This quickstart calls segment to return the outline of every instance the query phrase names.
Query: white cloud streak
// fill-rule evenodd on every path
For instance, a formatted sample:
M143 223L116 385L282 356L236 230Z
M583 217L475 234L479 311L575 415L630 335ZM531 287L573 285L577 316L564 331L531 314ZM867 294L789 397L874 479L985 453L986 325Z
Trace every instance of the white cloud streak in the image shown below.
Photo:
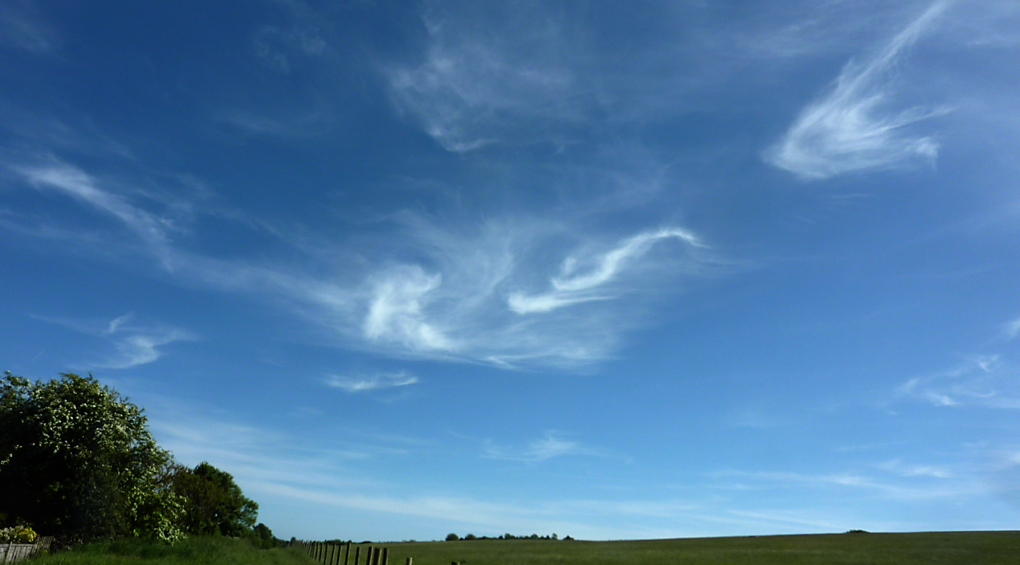
M1015 339L1020 333L1020 318L1019 318L1006 324L1004 330L1005 334L1008 339Z
M160 201L133 187L128 192L147 197L139 201L121 195L99 179L53 156L7 167L36 190L60 193L115 221L137 236L141 249L156 258L160 267L186 284L200 284L225 292L245 292L261 295L317 324L331 341L399 357L431 358L486 363L503 367L536 366L579 367L610 357L627 331L648 323L645 308L673 290L676 282L705 274L707 249L691 231L676 226L652 230L615 240L596 233L586 234L562 222L553 223L526 216L510 216L477 226L457 225L439 227L411 213L399 214L391 219L396 228L383 236L362 242L361 250L348 252L359 266L356 272L332 269L325 273L316 256L307 256L305 264L289 261L287 265L218 259L183 250L170 236L180 231L173 219L142 208ZM158 348L182 336L155 336L122 341L124 363L154 357ZM97 253L112 246L124 250L124 237L110 236L107 246L96 245ZM680 247L662 245L667 239L683 243ZM325 244L345 248L344 240ZM524 289L545 287L537 292Z
M952 407L979 406L989 408L1020 409L1020 392L1016 384L1017 369L999 355L978 355L970 358L956 366L944 371L925 376L913 377L896 389L898 396L922 400L936 407Z
M350 376L338 375L331 375L324 381L327 386L340 389L351 394L398 387L402 387L418 383L419 378L404 371L394 373L378 373L370 375L354 375Z
M908 500L912 501L945 498L956 498L969 497L984 491L976 481L966 480L947 481L948 477L936 476L930 473L907 474L897 468L894 477L877 478L853 471L817 474L790 472L761 472L727 471L712 473L715 478L734 478L753 482L753 488L773 488L791 485L796 485L800 488L807 486L820 489L845 489L851 491L872 492L883 498L895 500Z
M629 262L639 259L656 243L665 239L676 238L696 247L700 246L696 236L685 230L673 228L639 234L624 241L616 248L593 257L568 257L562 265L560 276L551 279L552 290L548 293L536 295L528 295L518 292L512 293L508 299L508 307L518 314L541 313L583 302L610 299L612 295L600 290L616 276ZM588 270L584 272L578 272L586 266Z
M561 51L560 28L550 19L541 5L524 2L505 6L492 13L478 7L450 11L432 4L422 18L430 40L423 61L416 66L398 66L385 70L394 104L420 121L425 131L447 150L454 152L468 152L502 140L504 136L516 137L514 131L535 118L556 121L569 121L579 116L576 98L570 95L576 77L553 54Z
M106 361L96 365L96 368L125 369L153 362L164 355L160 347L179 341L193 339L192 334L174 330L166 330L148 334L135 333L137 334L116 337L113 341L118 353Z
M891 472L903 477L927 477L941 479L950 479L954 477L953 473L946 469L932 465L916 465L906 464L898 459L887 461L876 466L883 470Z
M531 442L526 448L515 448L495 445L492 441L486 441L485 454L486 458L534 463L548 460L553 458L567 456L605 456L605 453L599 450L587 447L577 442L562 439L559 434L553 431L548 431L543 437Z
M442 331L426 320L423 310L433 292L440 286L442 279L440 274L428 275L419 266L408 266L385 273L372 283L371 297L364 323L364 336L371 341L385 340L399 343L416 350L452 350L456 345Z
M99 211L113 216L143 240L160 259L164 268L170 269L174 267L170 248L170 233L178 230L170 218L154 215L130 203L126 198L103 188L95 178L81 170L54 157L47 157L40 163L29 165L19 165L10 167L37 190L49 190L64 194L90 206Z
M141 325L133 323L134 313L127 313L104 324L35 316L38 319L65 327L74 331L99 338L111 344L116 351L103 360L76 363L95 368L118 369L126 369L154 362L164 355L163 347L179 341L192 341L198 338L193 333L182 329L161 325Z
M940 0L931 5L926 11L892 39L878 54L862 63L851 61L843 69L832 92L805 108L778 143L766 151L765 159L774 166L787 170L806 180L822 179L846 173L902 167L917 160L934 161L940 144L932 137L911 135L907 126L946 112L945 108L929 109L917 106L900 111L892 110L894 73L907 50L934 27L939 16L946 10L948 2Z

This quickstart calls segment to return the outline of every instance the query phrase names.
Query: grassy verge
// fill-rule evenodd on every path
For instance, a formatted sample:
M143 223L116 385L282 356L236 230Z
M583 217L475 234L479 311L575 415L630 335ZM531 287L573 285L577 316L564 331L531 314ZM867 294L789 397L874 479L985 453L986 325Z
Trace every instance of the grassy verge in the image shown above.
M466 565L561 565L570 564L617 565L935 565L1016 565L1020 556L1020 532L950 532L944 533L811 535L604 542L529 540L484 540L449 542L377 544L389 547L389 564L405 565L407 557L412 557L415 565L446 565L456 562ZM173 546L132 540L84 546L73 551L40 556L31 560L28 564L107 565L314 565L313 561L297 548L262 550L254 548L247 541L224 538L191 538Z
M422 543L388 544L391 565L405 565L407 557L413 557L414 565L448 565L454 561L467 565L555 565L572 564L627 565L859 565L1015 565L1020 562L1020 532L954 532L948 533L876 534L849 534L603 542L512 540L487 540Z
M254 547L245 540L226 538L211 538L193 537L171 546L155 542L133 539L107 543L88 544L73 550L35 557L27 564L66 565L122 565L126 564L145 565L313 565L313 561L296 548L262 550Z

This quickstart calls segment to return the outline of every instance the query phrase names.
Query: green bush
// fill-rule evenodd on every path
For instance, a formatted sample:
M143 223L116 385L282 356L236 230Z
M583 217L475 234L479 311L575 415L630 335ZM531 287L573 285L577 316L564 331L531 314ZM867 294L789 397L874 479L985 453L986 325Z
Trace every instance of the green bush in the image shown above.
M87 378L65 372L60 379L34 382L5 372L0 380L0 503L9 523L28 522L49 533L75 536L85 539L109 539L124 535L151 537L171 542L183 537L178 525L183 508L165 480L172 459L169 453L157 446L149 431L143 411L109 387L101 385L90 374Z
M13 527L0 529L0 543L8 543L29 544L34 542L37 536L36 532L29 526L15 526Z

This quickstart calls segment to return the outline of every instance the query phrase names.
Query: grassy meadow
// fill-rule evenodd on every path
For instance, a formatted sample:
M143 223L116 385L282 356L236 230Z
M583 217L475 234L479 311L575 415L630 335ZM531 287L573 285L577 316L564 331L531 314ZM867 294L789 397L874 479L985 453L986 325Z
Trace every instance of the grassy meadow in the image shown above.
M448 565L455 562L465 565L542 565L565 564L632 565L780 565L810 564L815 565L1015 565L1020 563L1020 532L948 532L941 533L803 535L601 542L533 540L476 540L470 541L373 544L388 547L390 565L405 565L407 557L413 557L414 565ZM106 565L314 565L314 561L296 548L259 550L245 541L227 538L192 538L172 546L143 542L135 540L85 546L76 550L33 558L29 564Z
M946 533L871 534L840 534L599 542L530 540L483 540L444 542L388 544L391 565L405 565L407 557L413 557L414 565L448 565L455 561L465 565L543 565L566 564L631 565L769 565L828 564L837 565L937 565L948 564L971 565L1020 565L1020 532L952 532Z

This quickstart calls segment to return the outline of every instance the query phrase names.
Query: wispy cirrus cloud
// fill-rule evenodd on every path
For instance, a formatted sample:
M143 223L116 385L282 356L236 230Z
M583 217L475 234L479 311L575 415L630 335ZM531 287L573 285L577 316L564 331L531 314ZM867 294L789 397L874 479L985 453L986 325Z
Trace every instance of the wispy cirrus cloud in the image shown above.
M900 396L922 400L938 407L982 406L992 408L1020 409L1020 399L1015 382L1017 369L1000 354L992 355L975 355L949 369L928 375L911 378L897 388L896 392Z
M743 481L736 485L739 489L754 488L787 488L791 486L808 487L819 489L840 489L852 491L870 492L884 498L902 500L924 500L942 498L952 498L972 496L983 491L977 480L947 480L953 477L939 476L928 472L924 473L904 474L900 467L892 469L891 475L875 477L868 474L852 470L843 472L823 473L723 471L711 473L712 478Z
M104 340L112 346L114 351L104 358L88 362L79 363L93 368L126 369L154 362L164 355L163 347L181 341L193 341L198 337L190 331L164 325L142 325L133 322L134 314L128 313L103 324L92 322L37 316L35 318Z
M500 140L505 135L514 135L504 126L530 120L536 111L548 118L564 119L576 113L562 102L564 92L574 79L571 71L548 56L547 48L554 48L558 31L539 5L523 3L506 6L495 14L476 6L466 10L447 10L432 4L422 16L429 40L423 61L415 66L399 66L387 70L392 97L398 106L420 121L426 132L449 151L467 152Z
M877 468L897 474L903 477L928 477L942 479L949 479L954 477L954 473L948 469L935 465L922 465L905 463L899 459L895 459L877 464Z
M57 35L50 25L45 22L32 0L13 0L0 6L0 44L5 43L33 53L45 53L51 51L58 43Z
M934 137L911 134L909 127L919 122L946 112L946 108L929 108L915 106L900 110L895 109L895 74L907 50L932 29L950 2L938 0L891 40L875 55L863 62L851 61L844 67L831 92L805 108L780 140L765 152L765 159L774 166L787 170L806 180L822 179L845 173L901 167L917 160L934 161L940 146Z
M413 385L419 382L419 378L404 371L392 373L376 373L368 375L359 374L355 375L331 375L325 379L325 384L330 387L340 389L348 393L358 393Z
M485 441L485 458L497 459L527 462L539 462L558 457L569 456L606 456L603 451L582 445L578 442L563 439L560 434L554 431L548 431L544 436L529 443L527 447L517 448L497 445L490 441Z
M1004 325L1003 331L1005 336L1009 339L1015 339L1020 333L1020 317L1018 319L1011 321Z
M429 320L424 309L432 301L431 296L441 285L442 277L440 273L429 274L418 266L412 265L388 270L378 275L372 283L371 295L363 325L364 336L371 341L385 340L400 343L412 349L447 351L453 350L457 346L436 323Z
M82 170L51 155L46 155L32 161L7 166L23 178L29 185L38 190L58 192L87 205L95 210L112 216L143 240L150 250L159 257L164 268L173 269L173 253L170 248L171 234L181 231L172 217L153 214L130 202L127 197L116 193L104 186L98 179Z
M642 233L627 239L609 251L591 256L571 256L566 258L561 267L561 274L551 279L552 290L543 294L529 295L519 292L510 293L507 306L517 314L545 312L582 302L613 299L615 294L607 286L629 262L639 259L657 242L672 238L680 240L691 246L700 247L699 239L691 232L677 228L665 228L657 231Z
M681 228L656 229L621 239L611 239L599 234L578 234L579 243L565 237L564 226L518 219L487 223L479 229L451 232L414 218L408 224L419 261L386 268L367 277L367 308L363 313L362 337L380 346L399 344L420 354L445 355L500 364L583 365L606 357L628 329L646 323L641 306L676 291L670 282L700 276L710 261L700 253L706 251L692 232ZM673 239L683 243L651 252L656 243ZM546 287L539 293L524 290Z
M291 57L295 54L304 57L319 57L329 49L328 43L313 25L292 25L283 29L274 25L263 26L254 36L253 45L257 57L263 64L272 69L285 74L290 73L292 66Z
M52 155L7 165L23 183L36 190L61 194L125 228L137 238L136 252L149 253L164 272L187 284L198 284L222 291L260 295L314 323L328 341L398 357L437 358L511 366L585 366L611 356L627 332L650 322L647 306L676 291L676 282L704 276L712 269L709 249L691 230L677 226L641 231L632 236L608 235L565 220L547 221L540 216L518 213L477 223L453 222L442 226L419 214L404 212L381 220L390 227L375 237L359 238L357 247L342 239L322 238L322 245L340 250L359 266L357 270L339 270L321 262L321 244L316 251L284 263L246 258L221 259L186 250L174 236L190 232L190 223L216 220L215 214L200 214L196 204L170 206L148 193L151 191L114 185ZM110 234L105 243L122 251L131 240ZM159 341L126 343L123 346L154 350L162 345ZM105 244L101 232L89 232L98 244L91 251L101 253ZM217 226L222 229L239 229L234 222ZM268 237L280 238L278 230L268 230ZM189 224L188 232L178 222L183 217ZM63 228L72 238L75 227Z

